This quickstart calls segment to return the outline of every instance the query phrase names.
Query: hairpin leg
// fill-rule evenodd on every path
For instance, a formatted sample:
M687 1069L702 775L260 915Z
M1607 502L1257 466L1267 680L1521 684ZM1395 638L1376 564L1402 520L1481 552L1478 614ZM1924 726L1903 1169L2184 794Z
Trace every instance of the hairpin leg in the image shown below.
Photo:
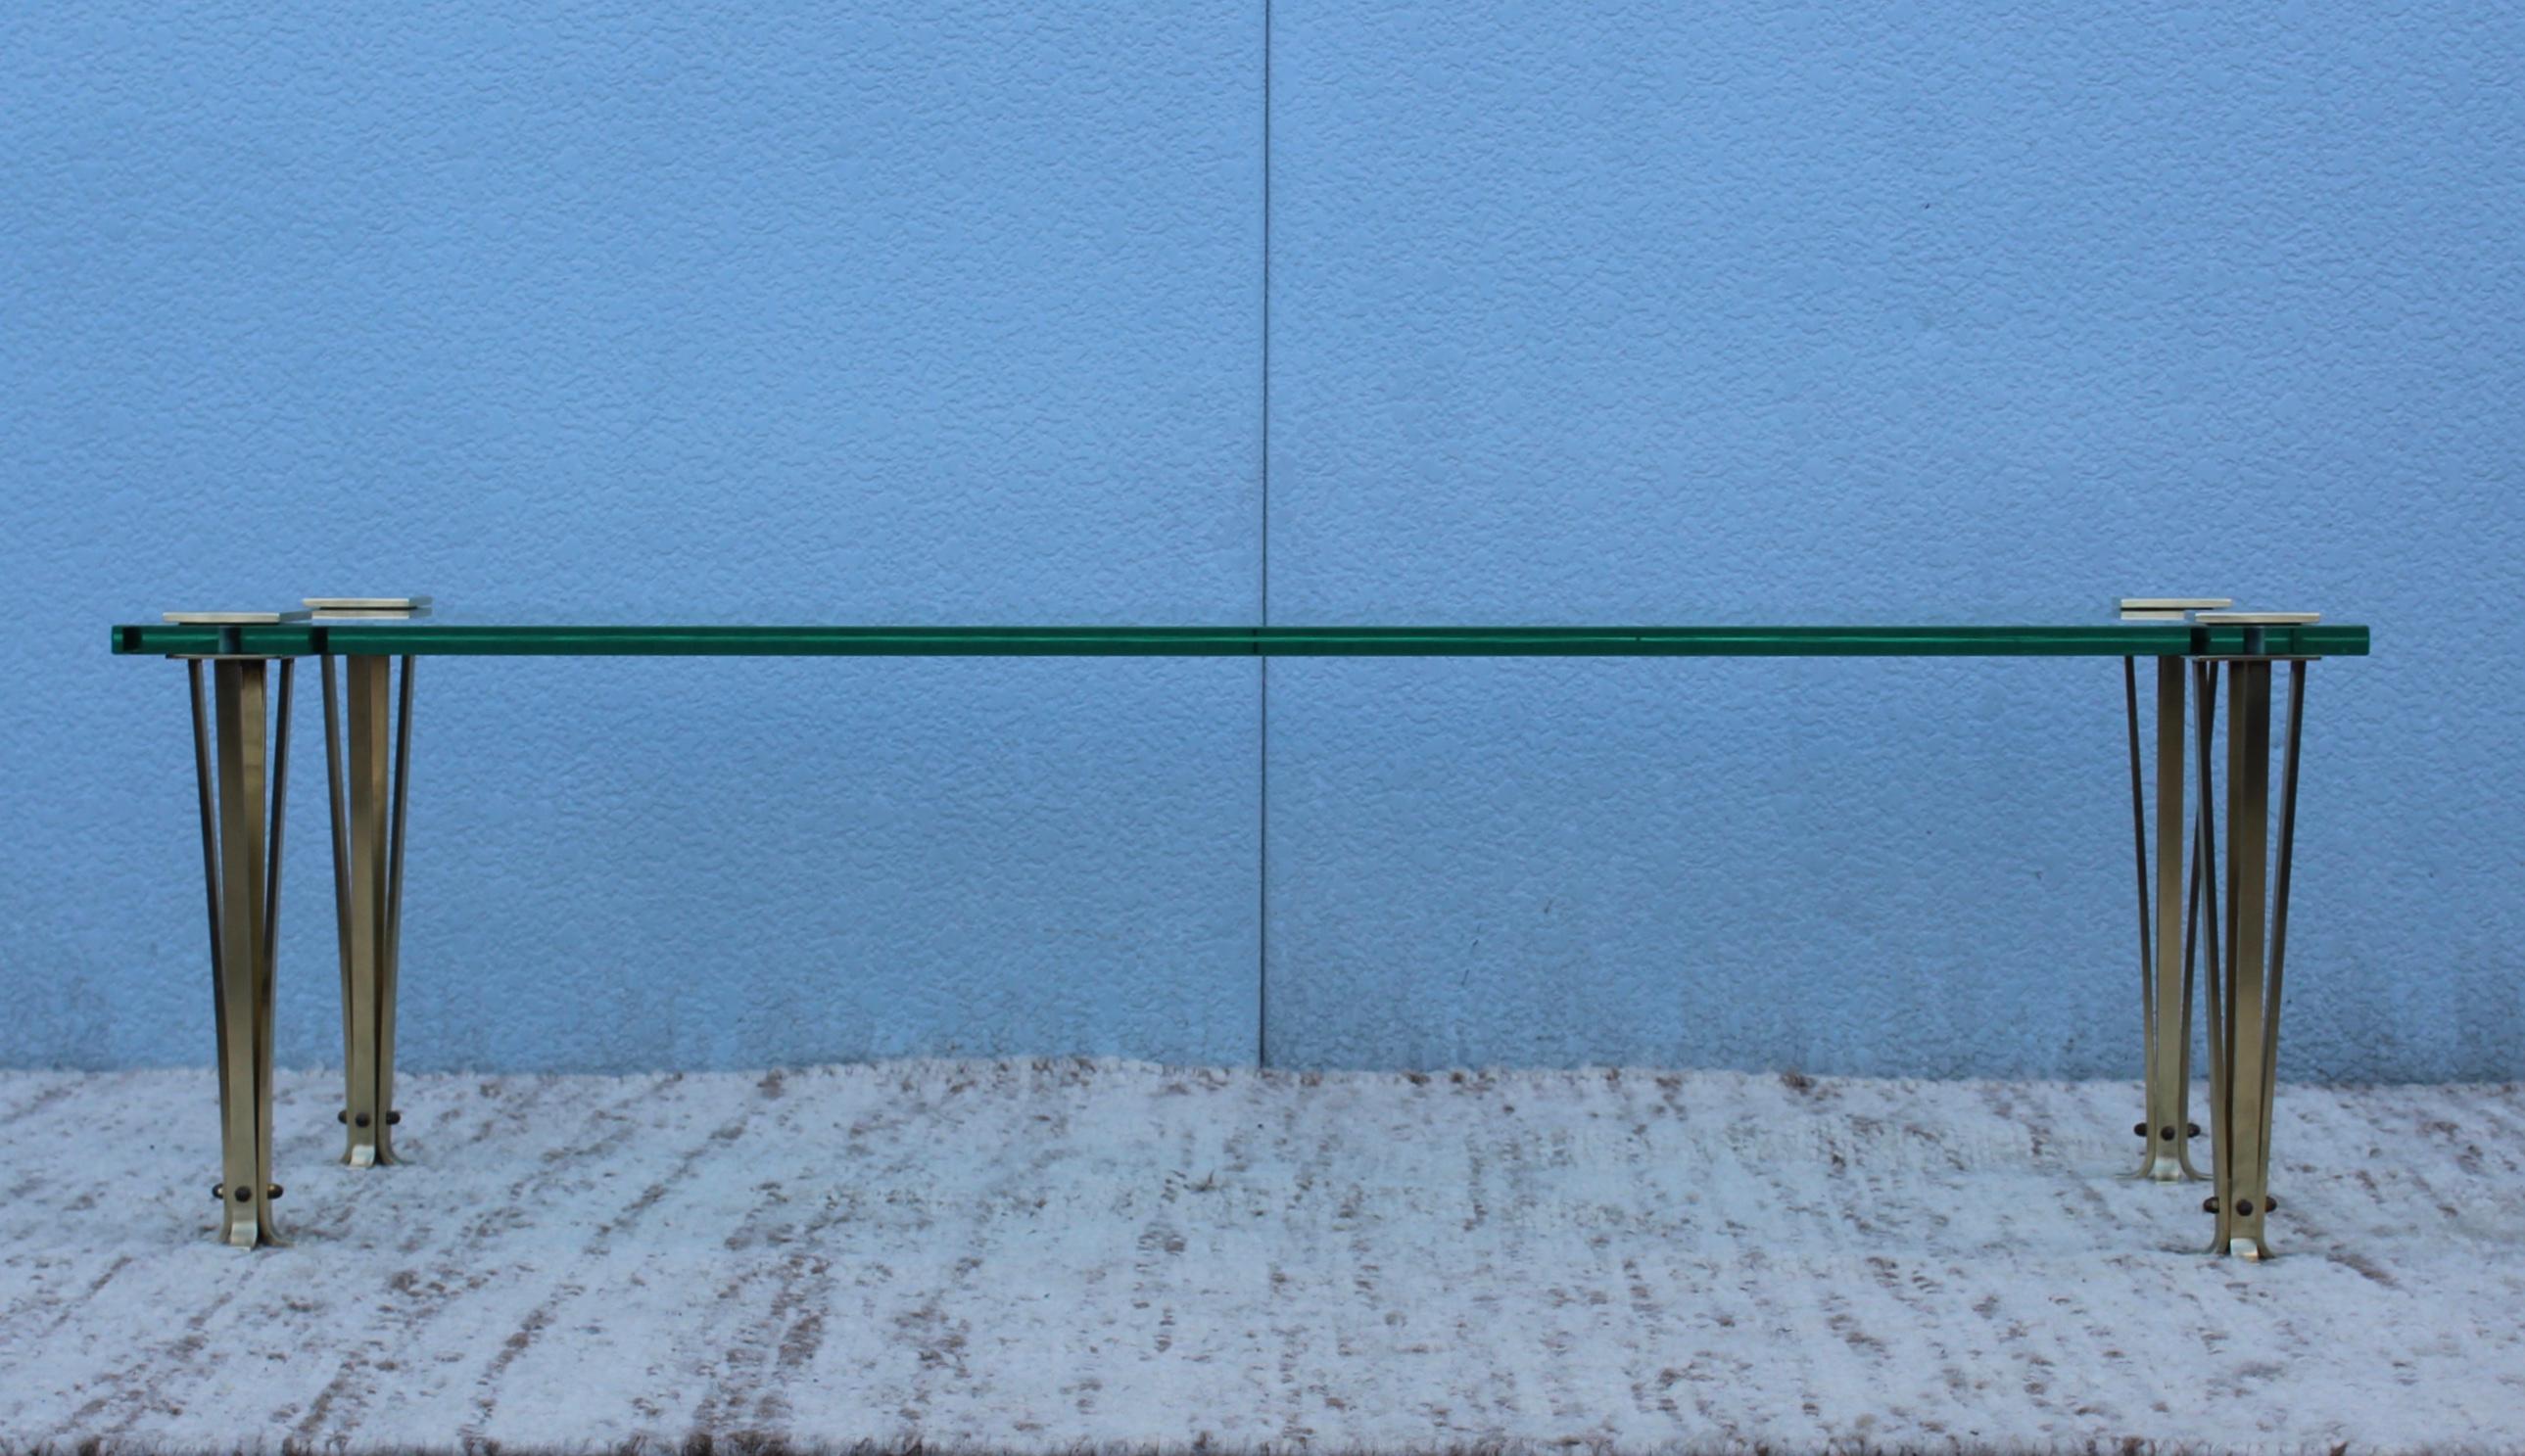
M390 657L354 655L341 658L349 702L347 715L336 712L336 662L329 655L322 659L329 800L335 855L335 891L342 975L346 1067L346 1103L339 1115L346 1130L345 1163L363 1167L394 1163L390 1130L401 1118L392 1103L395 995L397 979L414 659L405 655L391 735L388 726Z
M282 1242L272 1209L281 1190L272 1180L272 1004L293 661L280 658L276 708L269 728L269 799L267 802L267 658L216 658L211 661L213 708L204 712L201 659L187 660L213 957L215 1025L222 1116L223 1179L214 1190L223 1207L222 1241L247 1248Z

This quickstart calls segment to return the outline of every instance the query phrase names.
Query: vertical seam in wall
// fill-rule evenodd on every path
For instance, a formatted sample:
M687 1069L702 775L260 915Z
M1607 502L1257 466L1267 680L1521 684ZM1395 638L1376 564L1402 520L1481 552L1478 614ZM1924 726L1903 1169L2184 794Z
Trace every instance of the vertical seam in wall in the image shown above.
M1270 548L1270 430L1271 74L1272 0L1262 0L1260 358L1260 625L1269 625ZM1258 653L1258 835L1257 846L1258 979L1257 1066L1269 1067L1268 937L1268 728L1269 655Z

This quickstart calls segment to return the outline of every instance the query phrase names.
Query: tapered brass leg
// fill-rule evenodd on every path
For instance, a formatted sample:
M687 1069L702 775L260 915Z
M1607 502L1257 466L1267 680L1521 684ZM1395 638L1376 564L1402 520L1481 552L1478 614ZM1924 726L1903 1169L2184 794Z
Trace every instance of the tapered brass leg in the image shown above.
M2201 902L2201 912L2187 938L2187 980L2192 966L2192 952L2196 941L2206 963L2203 1002L2207 1055L2213 1192L2203 1207L2214 1212L2219 1200L2214 1190L2216 1170L2222 1166L2229 1141L2226 1019L2222 1000L2226 958L2222 948L2219 881L2220 858L2215 805L2214 748L2218 677L2216 663L2196 660L2191 666L2200 709L2197 716L2196 745L2199 787L2193 884Z
M2257 1179L2264 1210L2273 1206L2268 1183L2278 1030L2280 1021L2293 858L2293 849L2307 662L2291 661L2290 708L2284 768L2267 990L2267 1008L2263 1028L2263 1051L2260 1121L2264 1131Z
M271 1206L281 1192L272 1177L272 999L293 662L280 660L277 710L270 731L269 799L267 808L267 660L220 657L211 662L214 707L205 721L201 660L187 661L213 948L215 1020L222 1114L223 1177L215 1191L223 1206L222 1240L241 1248L282 1242Z
M2198 891L2197 866L2186 897L2185 836L2186 659L2167 655L2156 660L2154 912L2152 925L2151 857L2142 777L2136 663L2124 658L2139 901L2144 1043L2145 1120L2135 1129L2145 1141L2142 1163L2133 1176L2170 1183L2200 1177L2190 1163L2188 1141L2195 1130L2189 1118L2191 937Z
M341 953L346 1071L344 1162L361 1167L394 1163L390 1128L400 1120L392 1101L394 1026L414 658L403 657L401 693L391 735L388 722L390 658L374 655L344 656L338 690L334 657L322 658L327 752L328 798L333 828L337 931ZM347 695L347 714L337 711L336 697Z
M2276 889L2268 898L2271 660L2240 657L2228 663L2228 846L2224 983L2212 994L2223 1020L2224 1053L2214 1073L2217 1130L2212 1209L2217 1222L2210 1251L2259 1259L2271 1255L2263 1221L2271 1206L2268 1186L2272 1103L2305 663L2293 661L2288 752L2284 774Z

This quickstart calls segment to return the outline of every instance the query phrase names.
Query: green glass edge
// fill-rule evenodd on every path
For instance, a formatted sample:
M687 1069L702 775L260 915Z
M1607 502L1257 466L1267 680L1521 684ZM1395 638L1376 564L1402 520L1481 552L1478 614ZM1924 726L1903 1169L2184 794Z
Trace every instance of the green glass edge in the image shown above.
M2370 648L2367 626L2327 624L2261 628L2110 624L2056 626L1372 627L1133 627L580 626L294 623L236 627L162 624L117 625L111 642L116 655L227 655L274 656L314 654L403 655L1645 655L1768 656L2053 655L2152 656L2243 654L2249 630L2262 633L2261 652L2277 655L2366 655Z

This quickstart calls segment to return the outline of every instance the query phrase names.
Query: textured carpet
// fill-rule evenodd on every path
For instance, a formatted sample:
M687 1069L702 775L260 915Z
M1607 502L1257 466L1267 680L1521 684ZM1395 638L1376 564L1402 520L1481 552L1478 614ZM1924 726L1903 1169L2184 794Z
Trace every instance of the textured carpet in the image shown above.
M2525 1435L2525 1106L2517 1088L2281 1089L2272 1264L2206 1259L2202 1189L2123 1182L2138 1093L2130 1085L1939 1084L1623 1071L1438 1076L1182 1071L1126 1063L918 1063L736 1075L407 1079L400 1169L341 1168L330 1075L284 1076L277 1110L285 1248L249 1255L211 1242L216 1153L209 1073L0 1074L0 1436L174 1445L577 1445L716 1436L1045 1449L1122 1443L1210 1450L1579 1444L1635 1449L2161 1442L2228 1448L2517 1446Z

